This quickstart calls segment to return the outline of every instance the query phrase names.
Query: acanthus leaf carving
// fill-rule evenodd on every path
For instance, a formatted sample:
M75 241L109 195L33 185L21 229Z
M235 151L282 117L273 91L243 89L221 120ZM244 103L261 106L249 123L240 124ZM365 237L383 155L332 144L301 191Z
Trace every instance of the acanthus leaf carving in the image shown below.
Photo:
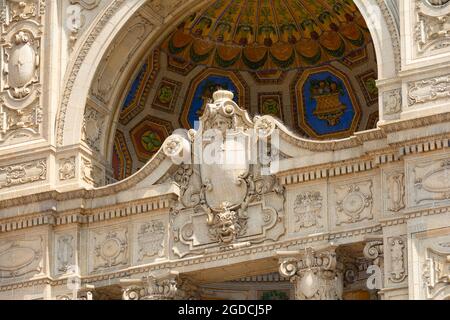
M450 160L443 160L439 161L435 161L418 164L413 169L413 179L415 203L419 205L427 201L441 201L450 199L450 183L448 177L450 170Z

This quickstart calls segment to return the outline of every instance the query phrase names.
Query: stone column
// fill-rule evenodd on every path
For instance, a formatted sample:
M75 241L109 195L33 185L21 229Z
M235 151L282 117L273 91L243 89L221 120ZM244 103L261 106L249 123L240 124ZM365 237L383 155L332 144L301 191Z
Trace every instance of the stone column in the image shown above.
M319 252L314 251L312 248L308 248L303 252L298 251L294 252L279 252L280 274L285 277L289 278L295 287L295 295L297 300L342 300L343 288L343 273L337 261L335 248L326 249Z
M123 300L129 300L192 300L198 298L198 287L188 280L188 279L180 277L178 271L161 271L163 272L151 273L149 276L139 280L121 280L121 283L124 288L123 291Z

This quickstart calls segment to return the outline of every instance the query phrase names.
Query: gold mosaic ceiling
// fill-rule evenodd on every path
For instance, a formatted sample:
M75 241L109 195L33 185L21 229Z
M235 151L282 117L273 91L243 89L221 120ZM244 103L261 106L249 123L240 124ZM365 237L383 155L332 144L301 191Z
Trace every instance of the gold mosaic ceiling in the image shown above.
M167 40L162 47L170 55L192 63L227 69L255 71L300 68L318 65L337 59L341 59L364 46L371 40L364 20L356 6L352 0L217 0L202 10L189 16Z

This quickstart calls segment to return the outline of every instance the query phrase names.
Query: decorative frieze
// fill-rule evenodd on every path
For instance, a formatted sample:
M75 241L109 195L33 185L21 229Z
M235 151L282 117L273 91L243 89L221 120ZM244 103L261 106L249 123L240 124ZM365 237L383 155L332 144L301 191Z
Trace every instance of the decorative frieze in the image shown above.
M364 182L354 183L336 187L335 191L336 199L336 225L340 225L354 223L366 220L370 220L373 219L373 181L365 181Z

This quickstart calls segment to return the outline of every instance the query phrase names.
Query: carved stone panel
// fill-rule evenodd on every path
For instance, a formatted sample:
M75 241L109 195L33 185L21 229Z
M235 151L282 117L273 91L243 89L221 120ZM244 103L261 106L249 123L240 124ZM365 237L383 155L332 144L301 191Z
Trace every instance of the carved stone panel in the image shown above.
M259 162L251 160L251 147L260 142L250 132L261 132L250 119L247 113L234 102L232 92L221 90L214 93L215 102L207 105L200 119L201 123L198 131L190 131L191 141L180 135L175 134L167 139L162 147L163 152L175 162L179 163L181 153L194 159L194 164L180 164L174 178L180 187L179 201L173 206L171 214L171 242L172 252L178 259L191 254L199 254L216 250L226 250L269 241L277 241L285 232L284 212L285 200L285 189L279 184L276 176L263 174L262 166ZM214 150L214 157L204 158L208 151Z
M388 277L388 281L394 284L398 284L403 283L406 279L408 275L407 259L407 244L406 237L394 237L388 239L387 245L389 249L385 256L387 263Z
M0 141L14 141L27 139L38 136L41 132L42 116L43 111L39 104L38 98L35 102L28 106L20 109L9 107L4 103L0 108Z
M90 271L97 272L107 270L116 267L123 267L129 264L129 252L128 229L124 227L118 227L114 228L95 230L90 231L90 246L89 250L90 258Z
M55 253L56 261L55 259L56 267L56 273L66 273L70 267L75 264L76 245L74 236L69 234L63 235L57 235L55 239L56 241L56 255Z
M165 253L167 229L165 220L151 220L153 221L143 222L137 223L134 233L135 241L135 252L134 263L139 264L160 258L164 257Z
M373 190L373 181L369 180L366 181L350 183L341 185L337 185L334 192L335 196L335 207L336 205L335 213L336 225L338 226L360 222L366 220L372 220L373 218L374 197Z
M39 59L40 55L40 39L36 38L30 30L23 29L12 35L8 42L3 45L3 86L3 90L7 91L12 99L20 100L25 98L31 94L33 85L39 82L39 69L40 63Z
M99 112L95 109L87 105L85 111L82 129L82 139L91 149L100 153L101 147L104 127L104 123L105 117Z
M432 217L428 217L427 222L428 230L412 234L411 236L414 249L411 253L412 269L412 275L415 285L412 289L412 299L421 299L446 300L450 299L450 225L449 214Z
M288 189L286 198L287 220L288 221L287 226L290 234L309 233L313 231L317 231L322 230L327 227L327 190L325 186L312 186L300 189L296 188Z
M90 10L91 10L98 6L101 0L71 0L69 1L73 4L79 4L84 8Z
M400 113L402 110L402 93L400 88L396 89L383 93L383 100L384 114L387 115L392 115Z
M396 213L400 211L405 208L406 201L405 198L405 176L403 172L387 172L384 178L384 186L385 208L388 212L392 213Z
M40 0L8 0L6 9L6 23L7 25L25 20L31 19L37 17L37 16L42 8L43 4Z
M450 250L445 246L441 244L438 249L428 248L426 255L426 261L423 268L423 279L426 290L427 298L434 298L438 296L441 292L445 290L450 291Z
M423 80L411 82L408 83L408 105L411 107L416 105L434 101L441 99L450 97L450 75L441 76L432 78L428 78Z
M43 271L43 256L44 242L42 236L35 236L27 238L25 236L23 240L4 240L0 241L0 279L8 279L20 277L27 275L32 276Z
M417 45L417 53L420 55L429 54L433 54L437 51L441 51L450 46L450 38L448 34L448 31L450 27L450 6L448 1L444 0L415 0L416 5L415 7L416 13L415 38Z
M143 42L153 29L153 25L147 20L140 16L138 16L130 20L130 24L124 28L118 36L116 41L110 48L103 61L95 78L92 89L92 94L99 100L104 103L109 102L112 93L120 77L129 63L131 58L140 47Z
M444 159L438 160L430 160L413 164L410 167L410 177L409 181L410 195L412 197L412 201L411 205L414 206L423 205L440 201L449 200L450 198L450 159Z

